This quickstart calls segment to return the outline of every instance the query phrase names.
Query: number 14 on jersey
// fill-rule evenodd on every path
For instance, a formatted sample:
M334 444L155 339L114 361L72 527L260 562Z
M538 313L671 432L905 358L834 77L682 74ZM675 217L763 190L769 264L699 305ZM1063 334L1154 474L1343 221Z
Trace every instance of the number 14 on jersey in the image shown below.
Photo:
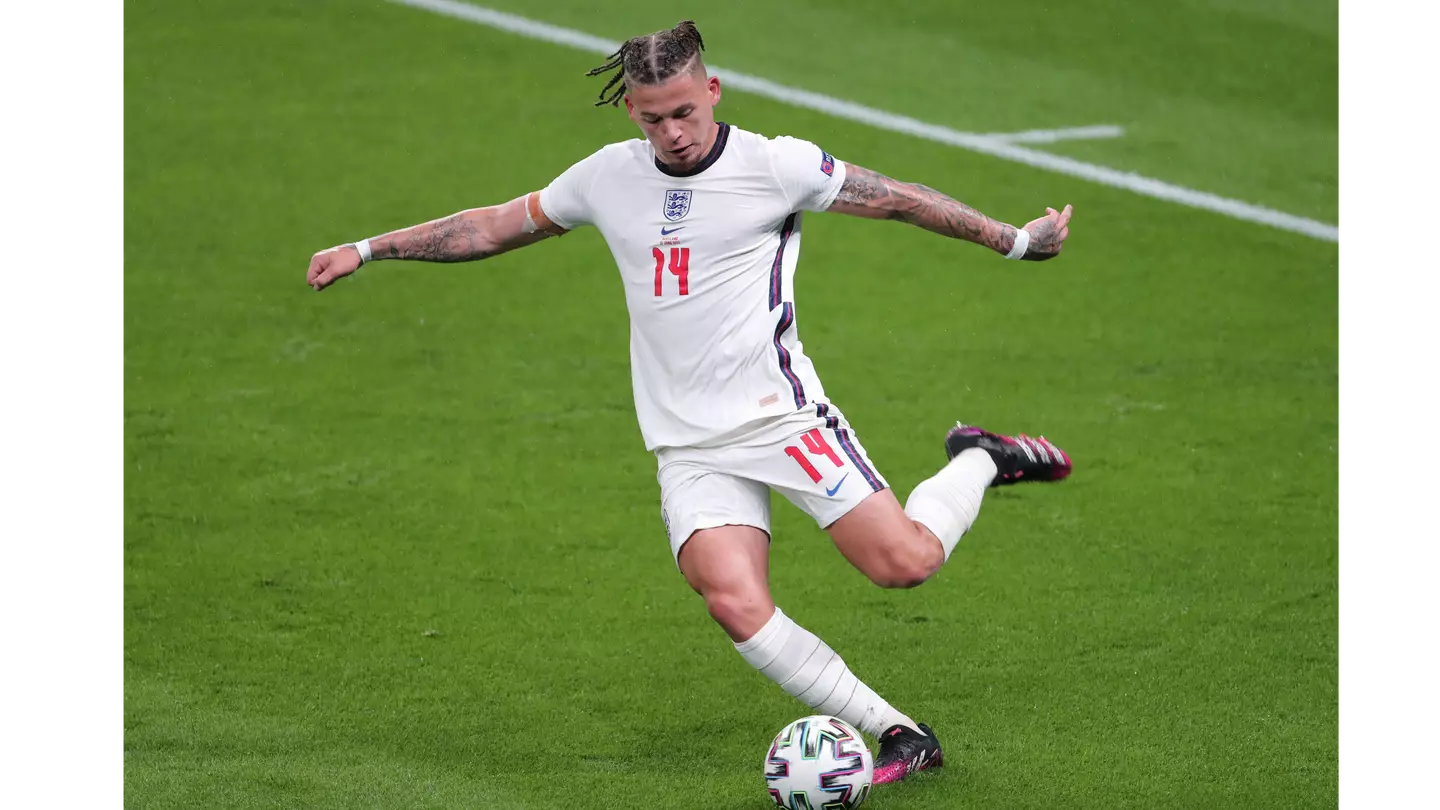
M685 296L689 294L688 278L688 269L690 254L690 247L670 247L669 252L669 272L678 277L678 295ZM659 297L664 294L664 274L666 262L666 253L661 247L653 247L652 252L655 262L654 296Z

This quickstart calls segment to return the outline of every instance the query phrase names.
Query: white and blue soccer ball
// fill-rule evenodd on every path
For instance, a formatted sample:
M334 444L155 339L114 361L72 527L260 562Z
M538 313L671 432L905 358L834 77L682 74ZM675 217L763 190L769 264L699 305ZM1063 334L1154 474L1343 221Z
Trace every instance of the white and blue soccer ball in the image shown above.
M861 806L871 790L873 774L873 758L863 738L853 726L833 716L815 715L799 719L786 726L774 739L766 757L765 776L769 793L778 807L788 810L852 810Z

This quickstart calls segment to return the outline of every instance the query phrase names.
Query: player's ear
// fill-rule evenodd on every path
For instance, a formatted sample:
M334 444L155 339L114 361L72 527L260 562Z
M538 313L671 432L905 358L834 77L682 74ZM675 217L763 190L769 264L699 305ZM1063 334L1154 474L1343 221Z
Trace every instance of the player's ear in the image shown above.
M629 117L633 120L635 120L634 106L628 93L623 95L624 104Z
M707 81L707 88L710 98L712 107L718 105L721 97L721 90L720 81L717 76L710 76Z

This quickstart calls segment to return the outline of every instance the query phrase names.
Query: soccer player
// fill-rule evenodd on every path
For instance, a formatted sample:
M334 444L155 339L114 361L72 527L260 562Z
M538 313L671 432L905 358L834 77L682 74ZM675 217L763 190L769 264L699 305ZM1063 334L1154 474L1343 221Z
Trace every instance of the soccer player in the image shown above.
M570 167L546 187L503 204L480 208L316 253L307 270L308 285L321 291L367 262L385 259L455 262L484 259L592 224L601 231L619 271L629 309L634 402L645 444L657 457L663 522L678 569L747 662L819 713L837 716L880 740L874 783L890 782L944 762L940 743L930 728L898 710L855 676L840 655L777 608L768 590L769 490L776 490L815 519L849 561L881 588L909 588L925 582L945 561L976 518L988 486L1066 478L1071 460L1049 441L956 425L943 439L949 463L915 488L902 508L841 411L829 400L797 334L793 281L801 246L803 211L826 211L906 222L939 234L980 244L1007 258L1040 261L1058 255L1068 234L1069 205L1017 228L995 220L929 187L898 181L833 157L811 142L789 137L768 138L715 120L722 86L703 66L701 35L691 20L674 28L631 39L590 76L614 71L596 106L620 102L645 138L610 144Z

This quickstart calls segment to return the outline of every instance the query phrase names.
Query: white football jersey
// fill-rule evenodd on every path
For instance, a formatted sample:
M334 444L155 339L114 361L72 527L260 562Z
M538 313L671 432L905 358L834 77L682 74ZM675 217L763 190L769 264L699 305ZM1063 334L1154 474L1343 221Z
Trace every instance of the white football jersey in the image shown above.
M769 138L721 123L713 147L694 169L678 173L659 163L648 140L638 139L608 145L568 169L540 193L540 206L554 223L568 230L586 224L597 226L611 250L624 285L631 324L631 364L636 413L647 448L714 446L801 409L829 403L811 362L804 354L797 334L793 280L800 252L802 212L828 209L845 179L845 165L810 142L787 137Z

